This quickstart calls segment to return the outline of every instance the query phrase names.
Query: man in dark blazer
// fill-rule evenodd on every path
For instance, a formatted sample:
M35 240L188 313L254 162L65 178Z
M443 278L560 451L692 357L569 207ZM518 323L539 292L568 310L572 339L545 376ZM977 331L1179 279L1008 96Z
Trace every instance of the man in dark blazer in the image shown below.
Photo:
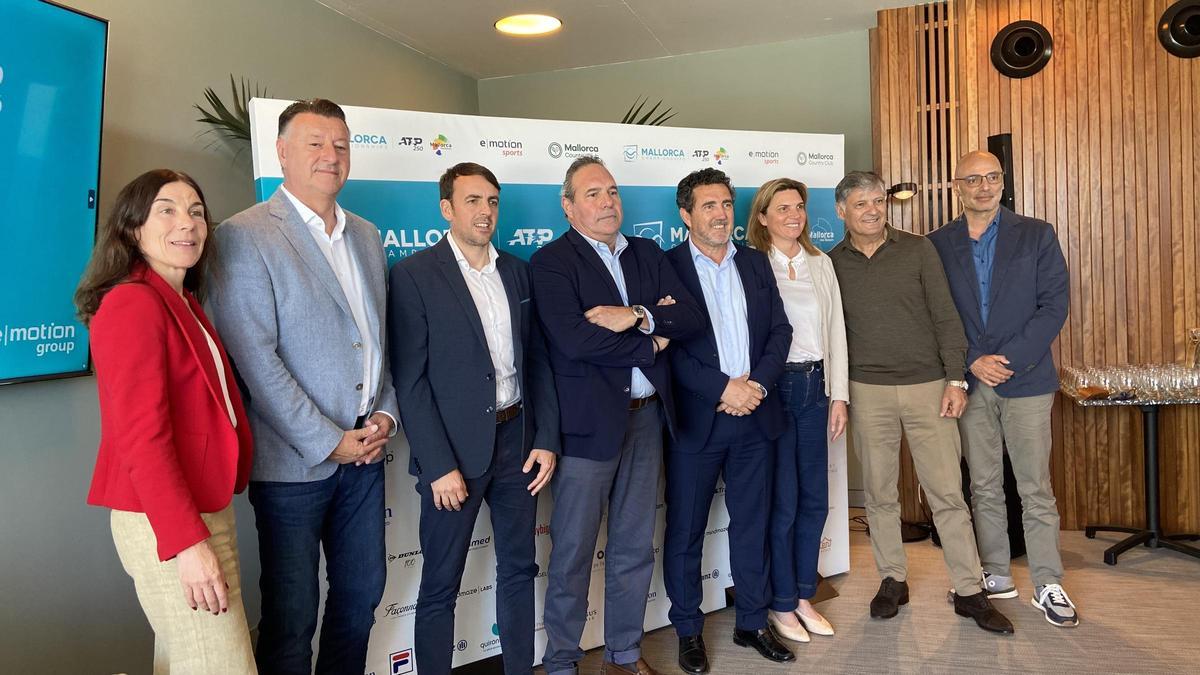
M689 174L678 185L676 201L690 239L666 254L682 282L708 316L708 329L675 343L670 349L673 379L678 395L678 427L667 457L664 581L672 604L668 613L679 639L678 665L687 673L708 673L709 665L703 635L701 560L711 504L718 477L724 476L731 567L737 588L734 643L754 648L768 660L783 662L796 658L766 623L770 599L767 540L771 501L773 442L785 431L785 413L774 390L785 363L793 334L767 257L759 251L734 244L730 239L734 221L734 189L728 177L720 170L708 168Z
M561 204L572 229L537 252L531 261L537 312L546 334L560 404L563 450L553 485L554 509L550 525L553 544L544 616L548 644L543 661L547 674L574 673L583 652L579 644L586 620L592 560L606 502L608 541L605 550L605 653L602 673L654 673L640 655L645 607L654 564L652 544L664 429L673 431L674 413L669 364L662 353L671 339L685 338L702 329L705 318L654 241L621 235L622 209L616 181L598 158L587 155L572 162L564 179Z
M1079 620L1073 604L1061 586L1063 571L1059 550L1059 517L1050 479L1051 409L1059 381L1050 348L1066 320L1069 301L1069 276L1054 227L1043 221L1018 215L999 205L1003 190L1003 170L996 156L977 150L964 156L956 166L954 188L965 210L957 219L929 235L943 262L952 296L966 330L969 398L959 424L971 478L974 521L986 592L993 598L1013 598L1019 594L1012 579L1002 465L1006 445L1022 500L1024 532L1035 591L1031 602L1055 626L1075 626Z
M419 534L424 560L416 611L414 646L417 667L422 673L447 674L451 669L454 640L454 611L477 516L484 499L490 507L497 557L497 619L506 673L531 673L533 661L535 544L537 494L551 479L559 450L558 404L543 340L533 312L528 264L509 254L497 251L491 242L499 211L499 183L489 168L463 162L448 169L439 180L441 214L450 224L449 234L436 245L395 264L390 273L389 325L394 375L403 427L411 448L410 471L417 478L421 504Z

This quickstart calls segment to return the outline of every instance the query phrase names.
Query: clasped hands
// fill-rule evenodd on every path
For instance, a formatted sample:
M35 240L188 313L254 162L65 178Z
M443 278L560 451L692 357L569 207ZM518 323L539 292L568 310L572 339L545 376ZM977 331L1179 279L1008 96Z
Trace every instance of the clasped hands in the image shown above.
M614 332L623 332L633 327L637 322L637 318L629 306L597 306L585 311L584 316L590 323ZM655 335L650 335L654 343L654 350L656 354L665 349L669 343L669 339ZM656 302L656 306L663 306L672 305L676 302L671 295L667 295Z
M761 403L764 397L759 384L749 379L749 372L740 376L729 380L721 396L717 411L734 416L745 416L753 412Z
M328 458L339 464L353 463L357 466L374 462L380 455L389 438L394 425L392 418L378 411L368 418L368 423L361 429L345 430L340 441Z
M1007 381L1014 375L1014 371L1006 367L1010 363L1006 356L996 354L981 356L970 366L970 370L980 382L992 387L1002 384Z

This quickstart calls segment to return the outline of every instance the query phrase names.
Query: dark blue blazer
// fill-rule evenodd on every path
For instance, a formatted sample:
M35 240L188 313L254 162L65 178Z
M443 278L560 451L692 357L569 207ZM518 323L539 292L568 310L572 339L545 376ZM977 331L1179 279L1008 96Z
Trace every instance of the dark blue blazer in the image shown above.
M982 355L999 354L1005 356L1014 375L995 390L1002 397L1033 396L1057 391L1059 381L1050 348L1065 322L1069 304L1069 278L1065 260L1053 227L1044 221L1019 215L1001 206L990 289L990 307L987 325L981 319L979 287L967 224L961 216L928 236L941 257L954 301L962 320L968 342L967 368ZM968 381L974 386L977 379L967 370Z
M625 305L610 273L593 247L573 228L532 255L531 266L536 307L547 341L559 398L563 455L606 461L617 455L627 427L632 368L638 366L660 394L668 432L674 434L674 410L669 361L664 354L654 355L652 339L635 328L619 333L588 323L583 314L592 307ZM642 304L653 313L655 334L676 341L703 330L705 317L655 241L631 236L621 258L629 305ZM677 301L674 305L656 306L657 301L669 294Z
M768 259L762 252L738 245L733 259L745 292L751 367L750 378L768 390L768 396L752 414L767 438L773 440L781 436L785 428L785 414L775 384L783 372L793 333ZM729 378L720 368L717 340L709 320L706 329L690 338L673 342L669 347L674 381L676 388L679 422L673 450L695 454L706 446L716 415L716 409ZM667 256L684 284L708 316L709 312L689 245L684 242L668 252Z
M477 478L487 471L493 459L496 429L495 374L481 319L447 239L401 261L391 268L388 321L391 363L403 428L410 447L410 472L426 485L457 468L465 478ZM523 452L536 448L560 452L558 403L543 338L534 313L528 263L501 251L497 263L507 296L514 336L514 357L524 412Z

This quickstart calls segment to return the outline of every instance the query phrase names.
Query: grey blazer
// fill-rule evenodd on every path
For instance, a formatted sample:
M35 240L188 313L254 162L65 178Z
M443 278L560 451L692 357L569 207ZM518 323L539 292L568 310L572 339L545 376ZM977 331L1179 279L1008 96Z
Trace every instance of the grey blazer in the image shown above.
M361 398L362 362L361 336L336 276L287 196L279 189L270 199L231 217L215 230L214 259L208 282L207 308L232 360L244 396L254 441L253 481L311 482L331 476L337 465L327 459L346 430L354 426ZM368 322L381 348L381 370L371 409L399 418L396 396L391 380L385 327L387 264L378 230L369 222L346 211L345 239L364 277Z

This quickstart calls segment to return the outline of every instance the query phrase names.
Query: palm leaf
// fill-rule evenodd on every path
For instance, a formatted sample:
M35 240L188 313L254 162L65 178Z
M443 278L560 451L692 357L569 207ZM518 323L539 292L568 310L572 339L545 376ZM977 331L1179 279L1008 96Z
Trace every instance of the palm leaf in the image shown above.
M251 135L248 102L252 97L264 97L268 91L256 83L252 95L250 89L250 83L245 77L239 82L230 74L231 105L227 105L211 87L204 89L204 98L208 108L198 103L193 106L201 115L196 121L209 127L202 133L216 135L218 139L209 144L209 148L217 144L218 140L223 139L236 147L238 155L250 146Z
M655 113L663 104L662 98L643 115L642 111L648 101L648 97L638 97L629 108L621 120L623 124L658 126L675 116L672 108L668 107L655 117Z

